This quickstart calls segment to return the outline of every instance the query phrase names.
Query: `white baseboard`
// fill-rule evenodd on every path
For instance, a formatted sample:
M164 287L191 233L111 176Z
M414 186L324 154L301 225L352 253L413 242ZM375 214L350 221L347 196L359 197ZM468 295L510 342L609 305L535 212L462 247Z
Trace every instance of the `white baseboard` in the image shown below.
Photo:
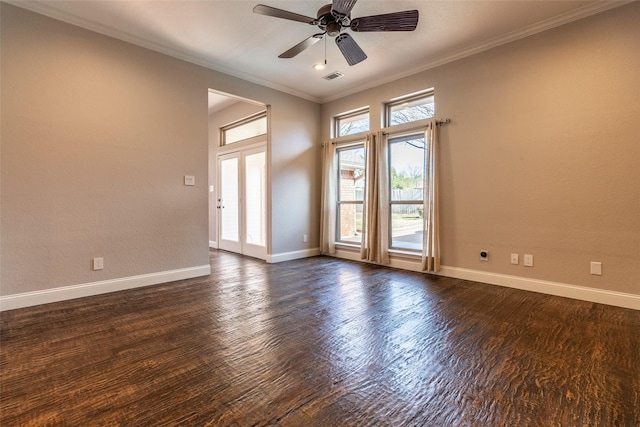
M319 248L313 248L311 249L283 253L277 254L267 255L266 260L267 263L275 263L304 258L316 256L320 254Z
M487 272L447 266L442 266L440 271L436 275L490 284L551 295L598 303L632 309L640 310L640 295L599 289L522 277ZM420 264L412 260L395 258L391 260L390 267L413 271L420 272ZM360 261L360 253L342 250L337 252L336 257Z
M640 310L640 295L619 292L586 287L568 284L514 276L498 274L460 268L443 266L441 270L438 274L449 277L463 279L524 290L598 303L632 309Z
M84 297L118 291L197 277L211 275L211 265L200 266L128 277L56 288L4 296L0 296L0 311L4 311L37 305Z
M4 296L0 296L0 311L9 310L100 294L202 276L211 275L211 266L205 265L195 267L148 274L31 292ZM640 295L605 290L547 281L447 266L443 266L437 274L442 276L485 283L553 295L632 309L640 310ZM311 249L266 256L269 264L319 255L319 248ZM420 272L419 264L412 261L393 259L391 267ZM360 254L340 251L336 257L360 261Z
M218 245L216 241L209 241L209 247L214 249L218 249Z

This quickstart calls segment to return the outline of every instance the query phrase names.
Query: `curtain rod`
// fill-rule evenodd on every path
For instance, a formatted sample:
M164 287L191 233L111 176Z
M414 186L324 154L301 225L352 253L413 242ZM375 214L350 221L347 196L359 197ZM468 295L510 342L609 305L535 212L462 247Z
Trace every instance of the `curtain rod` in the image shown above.
M450 118L446 118L444 119L440 119L436 120L436 125L439 126L443 126L448 124L451 123L451 119Z

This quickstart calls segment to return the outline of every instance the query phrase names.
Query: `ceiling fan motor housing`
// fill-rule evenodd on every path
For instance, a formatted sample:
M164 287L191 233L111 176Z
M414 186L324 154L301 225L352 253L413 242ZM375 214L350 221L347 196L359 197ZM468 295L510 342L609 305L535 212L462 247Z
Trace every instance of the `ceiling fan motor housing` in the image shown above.
M334 37L338 36L341 31L343 26L348 26L349 16L341 17L337 17L341 19L337 21L336 17L332 13L332 4L329 4L322 7L318 10L316 23L321 30L326 31L327 35Z

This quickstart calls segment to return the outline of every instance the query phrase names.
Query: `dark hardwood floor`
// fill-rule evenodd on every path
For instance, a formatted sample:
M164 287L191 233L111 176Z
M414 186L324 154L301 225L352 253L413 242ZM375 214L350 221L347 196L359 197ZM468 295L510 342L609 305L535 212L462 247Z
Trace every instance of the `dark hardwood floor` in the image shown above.
M5 312L0 317L0 424L4 426L266 426L640 426L640 312L637 311L323 257L273 264L214 250L211 254L212 276Z

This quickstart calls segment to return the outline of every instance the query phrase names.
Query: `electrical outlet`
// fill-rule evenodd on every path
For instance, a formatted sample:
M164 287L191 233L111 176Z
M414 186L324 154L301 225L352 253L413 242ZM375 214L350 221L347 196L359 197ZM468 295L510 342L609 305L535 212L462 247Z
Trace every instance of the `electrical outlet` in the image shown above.
M489 252L485 250L481 250L483 251L480 251L480 260L483 261L488 261L489 256Z
M93 269L94 271L101 270L104 268L104 262L102 257L96 257L98 258L93 258Z
M590 274L595 275L602 275L602 263L600 262L591 262L590 265Z
M533 255L525 254L524 257L524 266L531 267L533 267Z
M519 255L517 254L511 254L511 264L516 265L520 264L519 263Z
M308 240L307 235L308 234L304 234L303 237L303 242L306 243L307 243Z
M195 186L195 176L185 175L184 178L184 185L187 186Z

